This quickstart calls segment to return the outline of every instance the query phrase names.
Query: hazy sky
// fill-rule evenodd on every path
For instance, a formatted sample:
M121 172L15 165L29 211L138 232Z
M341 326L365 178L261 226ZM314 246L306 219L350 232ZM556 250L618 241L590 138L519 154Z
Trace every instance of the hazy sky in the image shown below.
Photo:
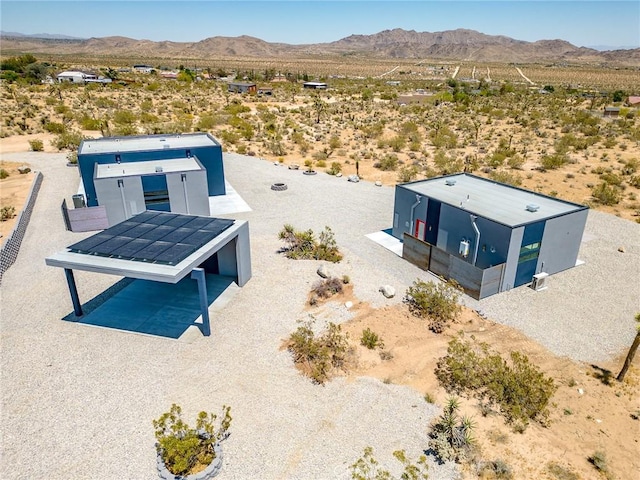
M0 0L1 28L5 32L61 34L84 38L120 35L137 39L184 41L198 41L209 37L249 35L268 41L296 44L328 42L338 40L351 34L372 34L387 29L399 28L430 32L466 28L493 35L504 35L520 40L563 39L579 46L640 47L640 2L636 0L610 1L540 1L536 0L470 1L341 1L270 1L221 1L211 0L189 1L159 1L155 0L105 1L82 0L72 1L14 1Z

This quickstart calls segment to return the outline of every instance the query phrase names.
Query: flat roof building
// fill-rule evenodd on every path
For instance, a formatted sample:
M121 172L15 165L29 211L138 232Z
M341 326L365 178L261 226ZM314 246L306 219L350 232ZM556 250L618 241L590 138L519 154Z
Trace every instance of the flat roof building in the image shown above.
M455 280L473 297L481 298L531 282L538 273L552 274L575 266L588 211L587 207L468 174L456 174L396 186L394 210L393 236L404 241L402 256L424 269Z
M110 226L145 210L154 210L201 215L209 215L208 197L226 194L221 145L208 133L191 134L114 137L83 140L78 151L78 161L88 207L106 205Z

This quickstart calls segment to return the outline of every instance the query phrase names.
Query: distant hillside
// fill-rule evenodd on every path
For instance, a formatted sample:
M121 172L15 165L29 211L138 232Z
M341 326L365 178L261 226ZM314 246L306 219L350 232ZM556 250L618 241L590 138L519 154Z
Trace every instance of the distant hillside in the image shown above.
M262 57L337 55L355 55L364 57L426 59L492 62L546 62L605 63L640 66L640 49L601 51L589 48L577 47L563 40L543 40L532 42L517 40L508 37L487 35L473 30L461 29L439 32L421 32L393 29L370 35L352 35L334 42L303 45L294 45L279 43L270 43L251 36L228 37L216 36L196 42L182 42L139 40L119 36L84 39L75 39L62 36L50 35L46 38L1 32L3 53L44 53L151 57L158 58L192 58L205 59L223 56Z
M0 37L23 37L28 38L51 39L59 39L63 40L80 39L82 38L64 35L43 33L33 34L25 34L14 32L8 32L0 31Z

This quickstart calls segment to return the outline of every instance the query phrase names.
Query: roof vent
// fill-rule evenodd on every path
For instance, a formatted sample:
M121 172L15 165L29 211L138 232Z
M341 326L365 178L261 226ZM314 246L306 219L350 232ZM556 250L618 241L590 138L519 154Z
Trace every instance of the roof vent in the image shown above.
M445 182L446 185L449 186L454 186L456 184L456 180L454 179L446 179Z
M526 210L530 212L536 212L539 210L540 206L536 204L529 204L526 206Z
M163 172L163 167L161 166L156 166L154 171L158 173Z

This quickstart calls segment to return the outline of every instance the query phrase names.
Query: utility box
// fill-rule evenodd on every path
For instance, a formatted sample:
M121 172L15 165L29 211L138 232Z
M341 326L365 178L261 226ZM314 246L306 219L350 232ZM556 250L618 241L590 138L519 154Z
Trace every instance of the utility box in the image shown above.
M85 198L83 194L74 194L76 195L72 195L72 199L74 207L75 208L82 208L86 207L86 205Z

